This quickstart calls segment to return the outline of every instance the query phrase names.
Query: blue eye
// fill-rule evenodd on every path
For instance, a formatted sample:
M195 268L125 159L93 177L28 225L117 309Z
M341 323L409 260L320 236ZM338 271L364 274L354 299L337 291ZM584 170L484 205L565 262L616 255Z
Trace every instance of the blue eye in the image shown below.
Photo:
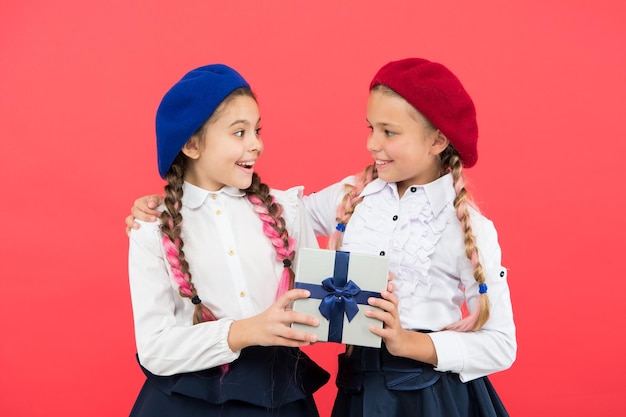
M393 132L389 130L385 129L384 132L386 136L390 137L395 135L395 132Z

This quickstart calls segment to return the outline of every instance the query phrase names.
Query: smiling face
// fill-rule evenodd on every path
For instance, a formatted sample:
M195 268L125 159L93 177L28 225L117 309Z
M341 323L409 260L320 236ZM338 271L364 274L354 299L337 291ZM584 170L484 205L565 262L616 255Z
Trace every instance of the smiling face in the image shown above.
M398 190L401 197L410 185L422 185L432 182L441 175L441 165L439 154L448 146L448 141L439 130L432 127L428 120L400 96L384 88L376 87L370 93L367 104L367 121L371 131L367 141L367 147L375 161L378 177L387 182L396 182Z
M254 169L254 165L263 150L263 145L259 135L260 127L260 118L258 105L255 99L249 95L237 95L229 97L219 106L200 131L189 140L182 150L190 159L185 175L185 180L194 185L214 192L225 186L229 186L241 189L245 189L250 186Z

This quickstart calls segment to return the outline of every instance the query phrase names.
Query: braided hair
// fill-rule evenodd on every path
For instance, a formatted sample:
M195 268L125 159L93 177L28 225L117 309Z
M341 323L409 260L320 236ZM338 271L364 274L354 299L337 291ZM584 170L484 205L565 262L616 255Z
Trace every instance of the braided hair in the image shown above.
M328 249L339 250L342 245L343 233L356 207L363 199L359 196L367 184L379 177L378 176L376 168L373 164L366 167L363 172L358 173L355 177L355 185L343 184L346 192L342 200L336 209L336 218L337 226L329 238L328 243Z
M254 172L252 180L252 184L246 189L246 193L249 200L253 205L253 209L259 216L263 222L263 232L270 240L276 251L276 260L283 262L283 271L277 292L276 297L277 298L289 289L293 288L295 275L292 266L295 254L295 240L289 236L282 214L283 208L270 193L270 189L266 184L262 183L258 175Z
M454 205L456 215L462 226L466 257L470 260L473 268L475 281L479 284L479 293L478 304L470 314L461 320L446 327L447 330L465 331L478 330L483 327L489 318L490 312L490 305L485 282L485 275L479 257L479 250L476 244L476 239L471 226L468 206L474 206L468 191L465 189L465 178L462 169L462 164L460 156L454 147L450 144L440 155L444 171L451 173L456 194Z
M161 216L162 244L165 250L166 258L171 268L173 278L179 287L180 297L189 298L194 305L193 324L217 319L206 305L202 303L197 294L189 269L189 265L185 258L184 243L181 237L182 216L180 212L183 193L184 173L187 163L187 157L180 152L175 159L166 175L165 197L164 202L166 209Z

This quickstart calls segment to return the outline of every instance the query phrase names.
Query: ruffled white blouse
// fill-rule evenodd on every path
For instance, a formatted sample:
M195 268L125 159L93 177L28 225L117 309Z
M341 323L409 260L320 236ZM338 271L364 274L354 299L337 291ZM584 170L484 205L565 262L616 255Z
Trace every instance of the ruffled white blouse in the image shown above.
M399 197L396 185L378 179L367 185L361 194L363 200L357 207L345 230L342 249L347 251L388 256L399 300L399 309L402 326L406 329L429 330L437 352L438 360L437 370L459 373L462 380L467 381L508 368L514 361L516 354L516 338L506 270L501 264L501 251L493 223L475 210L471 210L471 224L479 248L480 258L486 277L491 308L491 318L480 331L467 333L439 330L461 319L461 306L465 300L471 311L476 306L479 286L474 279L472 266L466 256L461 223L456 217L453 203L455 196L451 175L448 174L429 184L409 187L403 197ZM303 199L317 235L327 236L334 231L337 206L345 194L344 183L354 184L354 178L350 177Z
M178 286L172 278L161 242L160 222L151 223L141 222L141 228L131 231L129 253L129 274L137 350L141 364L154 374L165 375L203 370L234 361L241 353L231 351L227 343L228 332L232 321L261 313L273 303L283 268L282 262L277 261L275 249L262 230L262 222L241 190L227 187L213 193L185 182L181 213L183 217L182 235L185 255L189 263L192 280L200 297L220 319L216 321L192 325L193 305L190 300L179 295ZM272 190L272 194L283 207L283 215L288 231L300 246L317 247L317 242L300 200L303 187L296 187L285 191Z

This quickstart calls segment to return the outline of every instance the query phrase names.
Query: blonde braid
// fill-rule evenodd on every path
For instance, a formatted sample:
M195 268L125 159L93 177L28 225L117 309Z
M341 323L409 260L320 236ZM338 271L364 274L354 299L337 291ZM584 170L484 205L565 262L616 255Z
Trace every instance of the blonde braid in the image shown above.
M165 249L167 261L170 265L174 280L179 286L179 296L190 299L195 307L193 319L193 324L216 320L215 316L208 307L203 304L197 294L183 249L184 243L180 236L181 232L182 218L180 211L182 204L184 173L186 162L184 155L178 154L166 176L165 197L164 203L167 209L161 216L162 243Z
M355 185L345 184L346 193L336 210L336 216L337 226L329 238L327 248L334 250L340 250L342 245L343 234L345 227L349 221L357 205L362 201L362 197L358 197L365 187L365 186L377 178L378 176L376 168L374 164L366 167L363 172L355 175Z
M336 216L337 226L329 238L327 248L333 250L340 250L342 246L343 235L345 228L358 204L362 202L363 198L359 196L367 184L378 178L376 167L372 164L367 166L364 170L355 176L355 185L343 184L346 192L341 202L336 209ZM346 357L350 357L354 349L354 345L347 345L345 352Z
M490 311L490 305L485 282L485 275L479 259L479 251L476 243L476 239L471 226L468 205L471 205L471 199L468 192L465 187L465 180L462 168L462 162L456 150L450 145L441 155L442 161L442 165L452 174L456 195L454 202L457 217L460 221L463 229L466 256L470 261L474 270L474 279L479 285L479 293L478 304L474 310L465 318L446 327L447 330L466 331L473 331L481 329L489 319Z
M251 186L246 189L246 193L249 200L253 205L253 209L259 216L263 222L263 232L270 240L276 251L276 258L283 263L283 271L277 292L276 299L285 292L294 287L295 274L292 268L292 264L295 256L295 240L289 236L282 214L283 210L281 205L275 201L274 197L270 193L270 189L266 184L262 183L257 173L253 174Z

